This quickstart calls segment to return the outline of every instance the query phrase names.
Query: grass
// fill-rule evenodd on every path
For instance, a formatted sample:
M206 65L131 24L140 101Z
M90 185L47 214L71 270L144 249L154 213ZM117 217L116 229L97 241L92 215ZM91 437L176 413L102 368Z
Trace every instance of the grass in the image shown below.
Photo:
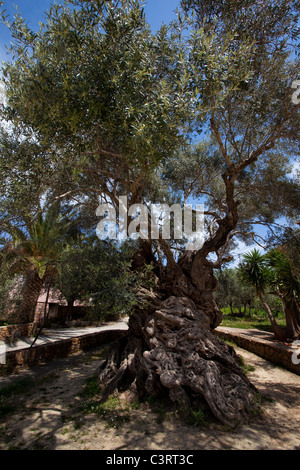
M120 400L118 396L112 396L103 402L89 401L83 405L83 409L82 409L84 413L92 413L103 419L109 427L117 428L121 424L130 420L129 409L122 409L121 406Z
M79 395L83 400L81 411L85 414L95 414L104 420L109 427L116 427L125 422L129 421L130 417L129 416L130 406L123 408L118 396L110 396L104 401L101 400L101 388L99 384L97 376L90 376L85 382L82 390ZM135 403L132 409L137 409L138 405Z
M0 397L0 419L4 417L8 414L12 413L15 411L15 407L6 403L5 400L4 401L2 397Z
M205 412L200 408L196 409L191 409L187 419L187 422L189 425L197 427L197 426L201 426L207 422L207 416Z
M235 314L231 315L229 307L221 309L223 313L223 319L220 326L236 328L245 329L257 329L265 331L272 331L271 327L270 322L265 312L260 310L253 311L252 317L248 317L250 316L240 317ZM281 315L276 318L277 323L282 326L285 326L285 318Z
M152 411L156 416L156 421L159 425L160 424L165 420L167 413L167 409L169 406L169 404L167 400L154 398L150 396L146 400Z
M178 404L170 402L169 398L161 399L149 397L146 400L151 410L156 416L156 422L161 425L167 417L172 417L181 422L188 425L196 427L207 425L214 421L210 411L204 403L199 403L199 400L191 402L191 408L186 409Z
M86 380L82 391L79 395L83 398L92 398L99 394L100 393L100 389L99 382L97 376L91 376Z
M32 379L28 378L24 378L24 379L17 380L17 381L9 385L5 386L0 389L0 397L4 397L11 396L24 392L33 386L35 383Z
M239 357L240 365L242 369L246 375L255 370L255 367L251 365L246 363L245 358L244 360L243 356L239 355Z
M105 401L101 401L101 389L98 380L96 376L90 376L85 382L82 390L79 395L83 400L81 411L84 414L94 414L104 420L109 427L117 427L123 423L130 421L132 411L138 410L142 407L138 399L131 403L125 404L121 402L118 395L109 396ZM207 413L200 407L194 407L189 410L188 414L173 404L167 399L156 399L149 396L146 401L151 410L156 416L156 421L159 425L165 420L168 415L178 416L183 421L192 426L200 426L207 422Z

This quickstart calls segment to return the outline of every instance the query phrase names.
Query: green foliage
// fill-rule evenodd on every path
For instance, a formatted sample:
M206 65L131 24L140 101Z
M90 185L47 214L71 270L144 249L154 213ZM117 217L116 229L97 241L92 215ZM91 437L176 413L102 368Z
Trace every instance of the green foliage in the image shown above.
M23 220L23 227L8 222L2 229L5 235L2 240L2 246L0 252L0 276L5 280L2 288L3 302L1 309L1 317L7 321L24 322L32 321L37 300L40 292L46 282L53 282L58 273L58 266L61 253L66 245L75 235L76 231L72 217L63 210L60 204L53 204L43 214L42 209L35 219L32 215Z
M122 409L120 400L118 396L109 396L105 402L99 402L91 400L87 402L83 405L83 411L88 414L92 413L104 420L107 426L115 428L119 427L122 424L130 420L129 409Z
M228 307L222 309L223 315L221 326L228 327L243 329L256 329L271 332L270 320L269 320L265 311L261 309L255 308L251 313L251 317L241 317L235 313L232 316ZM268 303L276 316L276 321L279 325L285 327L286 323L282 310L282 305L280 305L282 311L278 312L275 312L271 303L268 298L266 298Z
M42 139L53 139L59 146L65 138L72 145L79 145L82 151L87 148L91 151L90 160L96 152L96 142L101 141L102 149L113 151L112 142L116 153L124 152L131 162L137 162L147 155L150 164L161 159L165 153L164 142L171 146L177 133L175 116L169 109L180 102L180 97L171 100L170 86L161 75L163 47L168 48L167 42L152 37L138 2L124 2L122 7L116 0L91 9L84 1L74 9L71 5L51 7L47 22L36 35L29 32L21 18L10 24L15 41L12 52L17 53L15 63L4 68L8 102L18 113L18 118L37 132ZM7 113L10 118L9 107Z
M239 361L242 368L245 373L245 374L249 374L249 373L254 371L255 369L255 367L251 365L246 363L245 358L244 360L243 356L239 356Z
M240 267L240 271L241 279L249 285L253 285L255 288L257 293L261 292L264 293L266 289L270 284L272 277L272 273L265 256L260 253L256 248L251 252L243 255L243 262Z
M100 389L99 382L98 378L95 376L91 376L93 377L89 377L85 382L84 388L83 389L80 395L81 396L84 398L92 398L100 393Z
M200 195L205 202L208 212L214 213L207 224L217 224L218 217L222 218L226 209L226 192L221 178L226 168L241 166L242 170L237 176L235 184L236 196L239 202L239 221L237 225L237 236L245 240L254 240L256 229L255 224L272 225L279 216L283 215L291 220L293 225L299 206L299 181L288 177L290 163L294 161L299 153L297 142L299 133L299 106L293 109L291 99L291 83L299 77L299 57L294 55L299 43L299 2L281 0L277 2L234 1L214 1L182 0L181 5L188 14L192 24L204 31L208 42L218 45L218 40L227 42L226 52L219 48L230 64L238 63L236 71L219 76L214 61L197 61L197 52L201 55L203 48L200 44L196 45L193 65L206 81L205 96L210 102L210 108L205 120L211 130L212 142L209 143L211 159L216 151L220 157L218 168L208 180L206 170L193 178L193 196ZM196 127L204 119L199 110ZM217 78L217 87L210 78L212 74ZM235 60L235 54L240 54L241 62ZM280 126L280 137L277 132ZM200 102L202 98L199 91ZM186 181L184 177L182 186ZM259 154L259 158L253 158Z
M135 290L140 280L138 275L130 269L134 245L126 244L121 247L113 244L101 241L95 237L79 239L75 243L70 244L62 251L58 267L59 271L55 286L69 302L80 300L86 303L91 319L102 319L110 315L123 315L130 314L131 310L136 303Z
M265 292L267 288L277 294L282 298L299 300L300 292L300 278L294 275L291 264L283 252L278 249L273 249L263 255L258 250L254 249L251 253L246 253L243 257L243 263L241 263L239 270L242 280L249 284L254 285L257 291Z
M288 299L296 299L299 303L300 299L300 277L294 274L291 264L285 254L277 249L273 249L266 254L266 258L267 262L272 270L273 275L272 284L279 292L282 297Z
M216 299L220 308L230 306L231 312L233 315L234 309L238 309L240 315L246 315L247 306L249 309L249 315L253 313L252 310L253 304L256 294L255 290L251 286L246 286L241 280L238 271L235 269L223 269L216 273L219 284L219 287L216 293ZM243 313L241 312L243 307Z
M278 249L273 249L264 255L262 255L255 250L244 255L244 261L240 267L241 276L246 282L255 286L259 297L267 312L273 327L277 328L271 309L261 295L268 289L281 299L286 321L285 337L291 339L295 339L299 337L300 305L299 306L300 290L300 278L295 275L291 265L284 253Z
M197 427L197 426L201 426L206 422L207 418L205 412L200 408L198 409L191 409L189 415L187 422L191 425Z
M269 245L275 247L275 248L280 247L280 251L282 251L288 260L291 266L292 271L294 276L300 277L300 232L299 228L288 227L283 231L279 228L270 235L268 241ZM300 225L300 221L298 221L299 226Z
M49 155L39 142L35 139L32 132L22 131L10 123L8 128L1 126L0 131L0 197L1 205L0 228L8 228L9 224L21 226L39 212L40 208L40 199L49 186L49 182L53 176L53 169L51 169L51 159Z
M52 205L44 215L42 212L33 220L28 221L23 230L19 227L15 225L10 225L4 229L6 233L6 237L3 241L3 246L1 250L1 263L13 274L28 274L28 272L36 272L41 280L56 266L59 254L70 236L70 220L60 214L60 205Z
M34 383L33 379L27 378L23 378L25 379L19 379L12 383L12 384L5 386L0 389L0 396L3 397L8 397L12 398L16 395L26 392L31 388L33 387Z
M294 1L264 2L244 1L182 1L182 7L188 14L195 7L195 15L181 15L170 27L162 26L156 35L151 34L140 1L118 0L90 2L73 0L60 5L52 5L39 31L33 33L18 14L11 22L6 17L13 39L11 50L15 59L3 66L6 102L2 109L2 118L12 126L12 132L3 131L0 138L1 151L0 168L4 171L0 187L0 201L6 217L17 226L37 215L42 197L46 205L58 200L75 203L79 218L85 230L95 228L95 212L100 200L111 202L116 206L120 195L127 194L132 202L186 201L188 197L206 202L207 240L219 240L217 244L211 243L207 251L216 254L220 265L227 260L236 236L247 241L255 238L255 223L272 224L282 214L293 220L299 203L298 184L287 177L290 162L298 154L299 110L291 101L291 83L298 78L299 61L295 53L295 40L299 37L298 8ZM105 273L101 289L93 287L90 293L96 304L112 309L107 292L109 281L115 296L122 292L119 303L125 301L122 276L115 272L114 280ZM239 209L236 224L226 236L219 236L232 215L232 207ZM69 298L88 292L88 288L68 293L66 283L62 280L62 288ZM72 266L69 270L71 279L76 277L83 283L81 274ZM34 193L31 210L27 187ZM228 189L229 180L233 187L229 196ZM70 248L69 260L66 266L72 264Z
M230 0L209 2L209 0L181 0L181 5L184 11L193 13L198 24L206 23L208 28L213 24L216 30L221 34L229 30L234 33L237 44L245 38L251 37L255 42L260 53L264 52L273 46L283 43L284 45L288 37L294 42L295 50L298 47L297 40L300 34L298 21L299 17L299 2L296 0L281 0L262 2L258 2L255 0Z

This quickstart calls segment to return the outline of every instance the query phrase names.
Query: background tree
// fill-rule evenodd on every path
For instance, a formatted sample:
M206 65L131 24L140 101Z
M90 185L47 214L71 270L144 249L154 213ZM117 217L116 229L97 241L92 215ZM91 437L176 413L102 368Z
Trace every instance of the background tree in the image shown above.
M3 246L1 250L1 270L8 272L10 277L18 275L22 277L22 282L21 301L14 315L20 323L26 323L34 321L35 310L39 295L47 280L53 280L57 274L57 266L60 255L64 245L67 241L68 233L68 224L66 219L63 219L59 213L60 205L50 207L45 215L41 214L38 218L26 226L26 231L14 226L6 228L7 236L3 242Z
M242 8L229 2L210 2L209 12L214 21L207 21L202 13L195 17L179 19L172 30L164 27L154 36L150 32L139 3L135 1L90 2L72 1L70 6L52 6L47 23L38 33L33 33L19 16L10 26L15 42L13 49L15 60L3 69L7 93L6 119L11 119L22 129L30 129L48 151L55 177L49 186L48 201L73 198L81 206L86 218L94 212L100 200L112 202L117 207L119 195L128 194L128 204L185 200L168 171L169 165L178 163L179 173L183 155L190 169L195 161L199 163L198 182L207 205L207 233L203 246L196 251L173 252L173 242L143 240L133 259L133 270L150 265L155 288L141 285L140 295L147 303L137 305L130 318L128 335L113 352L101 371L99 379L107 384L106 393L112 392L125 384L131 384L140 398L168 393L171 399L188 409L194 396L203 398L217 418L234 427L254 405L255 395L253 388L239 367L231 349L214 335L213 330L221 321L222 315L214 299L217 283L212 272L227 260L234 237L242 232L248 237L254 233L253 222L271 223L278 215L291 215L296 199L290 197L288 206L274 204L285 194L296 195L296 187L280 175L280 160L295 154L295 138L299 129L298 106L291 102L291 82L297 78L297 65L290 53L286 37L296 38L298 13L293 2L279 9L270 1L264 12L265 25L253 22L259 13L257 4L244 1ZM204 144L192 149L189 144L196 135L202 142L204 129L208 135L208 151L204 152ZM206 163L213 155L218 165L211 175L206 170ZM276 192L268 174L276 158ZM208 3L202 2L207 11Z
M285 255L277 249L273 249L264 255L255 250L244 255L244 261L240 266L241 277L246 283L254 285L260 300L268 314L276 339L297 339L299 336L299 302L300 282L299 277L295 276L293 272L292 267ZM281 332L278 328L272 312L263 295L267 290L276 295L281 299L286 322L286 327Z
M291 268L295 277L300 277L300 231L298 227L289 227L283 232L278 228L270 233L268 239L268 246L277 249L282 252L283 252L291 266ZM296 223L300 226L300 221Z
M134 292L139 280L135 273L130 269L133 247L128 244L119 247L111 243L103 242L94 236L79 239L74 243L68 245L61 254L58 267L59 273L56 279L55 286L71 306L77 299L86 304L90 318L100 320L111 316L129 315L136 301Z
M219 283L219 287L216 293L216 299L220 308L230 307L230 315L243 316L247 315L247 306L249 309L248 316L251 316L251 311L256 293L250 284L246 286L241 280L237 269L222 269L216 276ZM234 308L239 310L239 313L234 313Z
M272 273L266 261L265 256L260 253L256 248L251 253L247 253L243 256L244 262L241 264L240 269L241 277L246 283L255 287L257 295L264 308L267 313L276 339L282 340L286 340L286 334L282 327L278 325L273 315L270 307L265 299L264 295L271 282L272 277Z
M15 307L19 302L19 298L20 290L18 284L18 279L9 275L5 270L1 269L0 274L0 322L1 326L6 323L14 323L13 311Z
M292 339L296 339L300 337L300 277L295 274L291 264L283 252L277 249L270 250L266 256L267 262L272 270L273 277L272 282L276 292L281 299L286 320L286 333L288 338Z

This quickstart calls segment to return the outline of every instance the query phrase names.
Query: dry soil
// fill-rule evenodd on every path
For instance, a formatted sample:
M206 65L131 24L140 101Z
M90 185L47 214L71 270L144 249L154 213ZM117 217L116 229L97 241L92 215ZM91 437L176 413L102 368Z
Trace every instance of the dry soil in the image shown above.
M29 371L25 371L12 376L0 378L0 389L17 382L20 384L19 388L12 386L10 391L2 396L2 412L8 411L0 419L0 450L21 449L44 450L212 450L300 450L299 428L300 420L300 377L270 363L247 351L236 348L238 353L252 370L248 374L249 378L263 396L269 398L261 404L261 414L252 417L250 422L242 425L233 431L208 418L197 425L183 421L176 412L166 409L163 404L148 403L125 406L120 410L114 408L115 403L113 400L110 407L95 414L89 405L91 398L81 395L87 380L94 375L97 366L103 360L105 349L99 349L36 367Z

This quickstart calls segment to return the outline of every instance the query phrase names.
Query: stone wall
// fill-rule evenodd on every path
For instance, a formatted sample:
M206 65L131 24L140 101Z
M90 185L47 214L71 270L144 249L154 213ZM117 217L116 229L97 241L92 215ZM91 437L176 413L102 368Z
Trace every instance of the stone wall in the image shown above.
M30 323L26 324L10 325L0 327L0 341L5 341L14 340L21 337L27 336L31 336L34 332L37 326L36 323Z
M263 358L297 374L300 375L300 364L294 364L292 358L293 354L297 351L297 349L274 340L269 340L263 337L261 339L256 336L251 336L251 334L244 333L240 331L236 332L233 328L231 332L229 328L222 328L218 327L215 331L218 336L224 340L228 340L233 342L238 346L251 352Z
M116 340L127 334L126 330L106 330L93 333L91 333L81 336L39 345L29 348L7 351L6 354L6 364L2 368L3 373L10 373L15 370L27 368L34 365L48 362L54 359L70 356L100 345Z

